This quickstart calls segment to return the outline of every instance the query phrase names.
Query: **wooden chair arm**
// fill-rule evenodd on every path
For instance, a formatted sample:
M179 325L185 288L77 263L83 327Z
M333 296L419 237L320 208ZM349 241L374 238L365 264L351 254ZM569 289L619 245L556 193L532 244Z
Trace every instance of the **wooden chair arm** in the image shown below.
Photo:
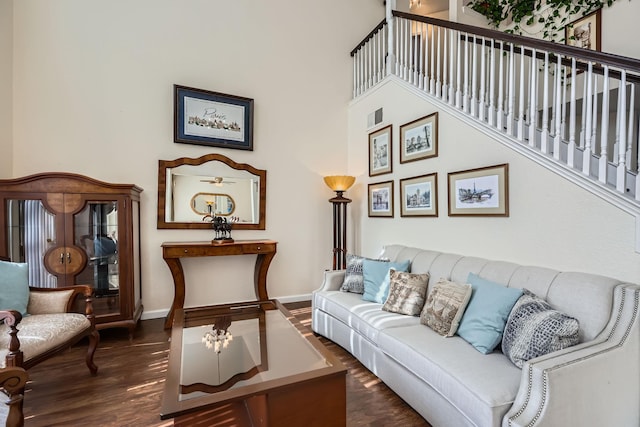
M10 329L10 336L9 351L6 357L6 366L22 366L23 360L23 354L20 348L20 343L17 336L18 332L17 326L22 319L22 314L15 310L8 310L4 311L0 311L0 321L3 321Z
M9 399L5 402L0 402L0 404L6 404L9 408L6 423L6 427L22 427L24 424L24 415L22 409L22 404L24 389L26 385L28 378L27 372L22 367L8 367L0 370L0 385Z

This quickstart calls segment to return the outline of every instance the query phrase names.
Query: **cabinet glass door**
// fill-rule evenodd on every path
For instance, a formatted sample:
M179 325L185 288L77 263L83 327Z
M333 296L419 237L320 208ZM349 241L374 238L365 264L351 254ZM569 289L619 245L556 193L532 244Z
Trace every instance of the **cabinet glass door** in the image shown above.
M28 263L29 273L29 285L43 287L57 287L58 283L57 277L46 269L43 261L48 252L50 255L57 244L56 225L56 215L49 211L40 200L27 200L7 199L6 203L7 215L7 237L8 255L12 262Z
M94 289L94 311L96 315L120 313L119 286L120 271L119 264L118 237L118 203L114 201L88 201L83 210L73 215L74 233L74 244L85 252L87 261L82 270L76 275L75 284L90 284Z

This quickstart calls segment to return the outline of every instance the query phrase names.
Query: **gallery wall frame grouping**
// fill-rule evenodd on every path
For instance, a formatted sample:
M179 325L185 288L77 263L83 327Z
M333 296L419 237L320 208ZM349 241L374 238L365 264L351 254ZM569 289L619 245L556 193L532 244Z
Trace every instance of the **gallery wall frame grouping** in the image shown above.
M179 143L200 145L253 151L253 111L254 99L178 85L174 85L174 142Z
M490 166L448 173L448 206L449 216L509 216L509 205L508 164Z
M436 112L404 124L400 128L400 164L439 156L438 155L438 113Z

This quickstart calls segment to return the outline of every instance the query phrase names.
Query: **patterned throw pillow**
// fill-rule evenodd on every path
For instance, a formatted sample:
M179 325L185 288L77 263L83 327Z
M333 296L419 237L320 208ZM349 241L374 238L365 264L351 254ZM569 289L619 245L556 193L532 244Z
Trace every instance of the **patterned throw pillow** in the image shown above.
M346 254L346 269L343 283L340 290L344 292L351 292L360 294L364 294L364 288L363 269L362 264L364 259L371 259L360 256L351 254ZM379 260L382 261L389 261L387 260Z
M415 316L419 315L425 302L425 298L429 276L428 273L419 274L390 270L390 288L388 297L382 308L386 311Z
M440 335L450 337L454 335L458 328L460 320L469 301L472 293L472 286L469 284L461 284L444 279L440 279L436 284L431 292L421 313L421 323L428 326Z
M521 368L525 362L533 358L575 345L579 342L579 323L577 319L555 310L545 301L529 291L525 289L523 294L518 300L511 311L504 331L502 343L502 352L517 366Z

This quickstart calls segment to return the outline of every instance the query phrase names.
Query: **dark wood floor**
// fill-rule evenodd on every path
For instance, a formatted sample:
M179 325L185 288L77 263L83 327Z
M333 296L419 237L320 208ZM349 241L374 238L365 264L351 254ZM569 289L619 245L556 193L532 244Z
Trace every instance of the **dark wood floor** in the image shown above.
M94 359L99 369L97 377L91 377L83 361L86 345L79 345L29 370L30 380L27 386L24 408L26 427L47 426L129 426L133 427L168 426L173 424L159 419L161 397L169 352L169 332L163 329L163 319L140 321L133 340L129 340L127 330L101 330L101 343ZM342 348L321 337L322 342L348 367L347 386L347 425L352 426L398 426L409 427L428 426L430 425ZM287 305L292 313L310 329L311 313L308 303ZM231 427L236 424L224 423L225 427Z

